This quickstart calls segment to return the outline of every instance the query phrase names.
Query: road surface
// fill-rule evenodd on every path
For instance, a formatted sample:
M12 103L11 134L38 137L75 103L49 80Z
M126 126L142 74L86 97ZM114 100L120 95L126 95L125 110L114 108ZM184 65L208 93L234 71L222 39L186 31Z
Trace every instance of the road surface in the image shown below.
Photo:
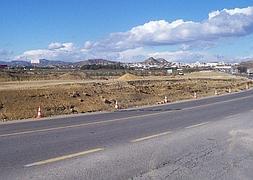
M72 117L68 116L45 120L37 120L14 123L0 123L0 179L77 179L182 179L252 179L253 173L253 89L238 93L164 105L118 111L110 113L97 113Z

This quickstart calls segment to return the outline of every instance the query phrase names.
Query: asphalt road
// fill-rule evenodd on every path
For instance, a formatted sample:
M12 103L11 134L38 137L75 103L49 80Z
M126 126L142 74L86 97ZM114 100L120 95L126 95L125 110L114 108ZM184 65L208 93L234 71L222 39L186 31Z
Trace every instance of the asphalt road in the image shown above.
M111 113L97 113L85 115L44 120L38 120L0 125L0 179L130 179L251 179L253 175L253 129L253 90L238 93L164 105L118 111Z

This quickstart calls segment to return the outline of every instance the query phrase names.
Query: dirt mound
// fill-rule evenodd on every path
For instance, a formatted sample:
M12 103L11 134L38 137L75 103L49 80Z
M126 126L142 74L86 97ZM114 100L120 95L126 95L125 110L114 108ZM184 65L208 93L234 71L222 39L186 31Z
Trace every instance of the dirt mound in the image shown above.
M127 73L122 76L117 79L124 81L129 81L141 79L140 77L129 73Z
M64 80L82 80L87 79L87 75L84 73L66 73L62 75L59 77L59 79Z

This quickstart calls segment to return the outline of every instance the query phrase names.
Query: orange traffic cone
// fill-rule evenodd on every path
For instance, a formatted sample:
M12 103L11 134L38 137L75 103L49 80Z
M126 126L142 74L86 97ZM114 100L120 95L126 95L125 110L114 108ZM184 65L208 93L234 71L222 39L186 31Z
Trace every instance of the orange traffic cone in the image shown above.
M35 118L41 118L42 116L41 110L40 106L39 106L37 114L37 117Z
M119 109L119 106L117 100L115 103L115 109Z

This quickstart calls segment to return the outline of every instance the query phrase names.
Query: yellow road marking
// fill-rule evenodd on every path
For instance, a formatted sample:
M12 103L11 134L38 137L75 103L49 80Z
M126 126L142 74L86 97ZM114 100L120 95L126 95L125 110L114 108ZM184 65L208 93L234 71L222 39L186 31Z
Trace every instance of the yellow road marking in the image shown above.
M29 164L25 165L25 167L29 167L42 165L55 162L64 160L80 156L86 155L92 153L93 153L104 150L103 148L95 148L97 149L93 149L77 153L66 155L58 157L45 160L36 162L34 163Z
M142 141L154 138L161 136L162 136L172 133L171 131L166 131L168 132L165 132L157 134L144 137L136 139L129 141L133 143Z
M209 123L210 122L206 122L202 123L190 126L184 128L187 128L185 129L193 128L205 125Z
M132 119L135 118L140 118L144 117L153 116L161 114L165 114L173 112L188 110L195 109L195 108L204 107L212 105L225 103L227 102L231 102L243 99L246 99L253 96L247 96L245 97L237 98L225 101L218 102L205 104L203 105L196 106L185 108L181 110L176 110L160 112L147 114L135 116L131 116L123 118L114 119L102 121L86 123L77 124L77 125L62 126L53 128L49 128L43 129L26 131L13 133L5 134L0 135L0 137L6 137L11 136L28 134L38 132L43 132L56 130L72 128L80 127L85 126L100 124L104 124L108 123L115 122Z

